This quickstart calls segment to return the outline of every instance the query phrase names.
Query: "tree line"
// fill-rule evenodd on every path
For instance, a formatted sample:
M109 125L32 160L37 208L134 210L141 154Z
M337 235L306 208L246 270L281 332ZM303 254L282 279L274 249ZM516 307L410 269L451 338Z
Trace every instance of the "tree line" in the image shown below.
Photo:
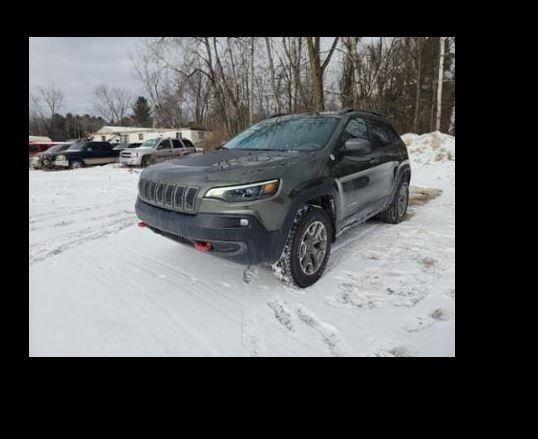
M231 136L271 114L335 110L344 107L357 107L381 112L391 119L399 132L429 132L436 129L451 133L455 132L455 37L341 37L331 38L309 37L161 37L150 39L141 46L131 58L133 69L140 83L139 95L144 96L145 103L140 105L140 116L136 116L132 96L120 87L101 86L94 90L93 113L110 124L144 123L155 127L202 126L214 131L214 143ZM44 105L52 113L54 105Z
M311 37L224 37L161 37L148 41L132 59L134 68L154 111L156 124L162 126L187 122L206 126L228 137L272 113L334 110L344 107L356 107L377 111L387 115L401 132L426 133L435 129L455 133L455 37L382 37L372 38L350 37L329 38Z
M68 112L65 116L60 113L63 105L65 96L62 90L54 86L47 87L39 87L30 96L29 128L30 134L50 137L52 139L58 141L87 138L91 134L97 131L105 125L120 126L153 127L152 111L146 98L142 96L137 97L133 103L129 102L131 98L128 92L120 88L110 88L105 85L98 86L94 91L94 100L91 112L98 115L74 115Z

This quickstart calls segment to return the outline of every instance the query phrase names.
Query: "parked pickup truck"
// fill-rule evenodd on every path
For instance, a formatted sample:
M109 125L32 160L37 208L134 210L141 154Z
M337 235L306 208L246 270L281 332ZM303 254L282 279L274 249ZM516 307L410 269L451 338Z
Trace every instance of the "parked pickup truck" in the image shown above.
M51 166L55 167L75 169L87 166L106 164L116 162L118 157L119 151L115 151L109 142L80 142L71 144L65 151L56 152L51 154Z
M195 147L188 139L166 138L156 138L145 141L140 147L134 148L123 149L120 154L119 163L128 166L140 166L145 167L151 164L179 158L185 155L203 151L202 148Z
M46 168L50 166L52 162L52 158L54 153L58 153L67 149L71 144L66 142L64 143L60 143L53 146L49 148L44 152L34 155L31 159L31 165L33 169Z

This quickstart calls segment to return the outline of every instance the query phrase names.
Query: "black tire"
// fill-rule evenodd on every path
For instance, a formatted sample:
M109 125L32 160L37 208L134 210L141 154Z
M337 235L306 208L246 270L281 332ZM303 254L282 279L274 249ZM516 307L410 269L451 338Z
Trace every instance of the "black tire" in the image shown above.
M84 167L85 166L83 162L79 160L74 160L69 162L69 168L72 169L79 169Z
M145 168L146 167L151 164L151 156L147 155L143 157L142 158L141 163L141 167Z
M325 210L320 207L309 205L299 211L291 228L290 228L284 250L280 258L274 266L276 273L284 282L289 283L301 288L305 288L312 285L321 277L326 267L330 255L331 245L333 238L332 224L329 216ZM308 233L309 228L318 225L315 223L322 223L324 227L324 231L326 239L323 258L316 270L309 274L302 267L300 256L300 250L304 236Z
M402 221L406 214L408 205L409 197L409 185L407 179L402 179L399 184L394 196L390 204L387 209L380 214L379 217L383 222L392 224L396 224Z

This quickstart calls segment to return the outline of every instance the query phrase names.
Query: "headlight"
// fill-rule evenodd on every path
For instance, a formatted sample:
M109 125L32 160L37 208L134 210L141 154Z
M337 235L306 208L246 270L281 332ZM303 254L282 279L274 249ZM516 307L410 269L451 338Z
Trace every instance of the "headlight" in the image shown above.
M65 161L66 158L65 155L58 155L56 159L59 161Z
M249 201L272 197L278 190L280 183L278 179L274 180L250 184L237 186L220 187L211 189L205 194L204 198L215 198L230 202Z

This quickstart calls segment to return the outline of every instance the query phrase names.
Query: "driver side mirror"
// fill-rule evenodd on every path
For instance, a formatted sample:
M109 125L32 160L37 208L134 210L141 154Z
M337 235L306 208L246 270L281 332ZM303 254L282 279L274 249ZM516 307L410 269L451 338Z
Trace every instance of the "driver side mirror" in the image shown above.
M346 141L344 145L343 152L347 155L359 155L366 154L372 151L372 146L370 140L355 138L351 138Z
M87 150L88 152L92 152L93 151L92 147L88 147Z

